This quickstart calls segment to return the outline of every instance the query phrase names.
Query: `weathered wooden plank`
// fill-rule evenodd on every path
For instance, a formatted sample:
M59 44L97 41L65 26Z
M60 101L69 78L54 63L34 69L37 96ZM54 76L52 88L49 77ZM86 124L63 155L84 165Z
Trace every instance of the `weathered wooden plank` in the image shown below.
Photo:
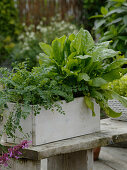
M120 170L122 169L126 170L127 168L127 149L120 148L110 147L102 147L101 150L99 158L99 160L95 161L94 164L94 170ZM41 170L47 170L47 162L46 160L42 160L42 165ZM107 156L110 160L110 163L104 160L107 160ZM112 154L112 158L111 156ZM113 161L113 165L112 163ZM120 167L119 165L120 163ZM117 161L114 161L115 160Z
M127 141L127 123L125 122L107 119L103 119L105 120L101 120L101 130L100 132L82 136L65 140L55 142L43 145L32 147L31 147L28 149L26 149L24 154L23 157L26 158L26 157L34 160L35 159L39 159L38 160L61 154L64 154L78 151L82 150L86 150L94 148L100 146L105 146L110 144L114 144L120 142ZM29 156L28 152L31 151ZM36 158L34 156L34 154L36 154ZM33 154L31 153L34 152Z
M81 151L67 154L59 155L49 158L48 159L48 165L47 170L93 170L93 154L92 150L88 150L86 151Z
M82 136L65 140L60 141L48 144L35 147L36 149L38 152L39 159L40 159L56 155L61 154L74 152L82 150L85 150L93 148L100 146L105 146L110 144L119 143L117 142L127 141L127 123L125 122L121 122L113 120L107 119L101 121L101 130L100 132Z

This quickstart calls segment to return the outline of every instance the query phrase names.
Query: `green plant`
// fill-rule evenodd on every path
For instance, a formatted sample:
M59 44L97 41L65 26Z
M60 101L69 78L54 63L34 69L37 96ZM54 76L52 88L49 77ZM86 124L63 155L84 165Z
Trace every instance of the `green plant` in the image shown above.
M84 25L85 29L90 30L88 31L92 32L92 29L94 25L94 22L92 22L88 19L92 16L96 14L94 13L99 13L100 11L100 6L104 5L102 6L104 6L106 2L106 0L100 0L102 1L98 0L80 0L83 5L81 6L83 6L81 12L81 17L79 22L83 25Z
M124 75L124 76L119 79L120 80L115 80L111 83L108 84L108 88L111 89L116 92L120 95L126 97L127 97L127 75Z
M94 109L94 105L90 98L94 98L106 112L108 116L117 117L121 115L121 113L117 113L112 110L108 105L108 99L117 98L127 108L127 101L122 97L115 92L104 87L106 84L113 81L113 80L118 79L127 72L127 69L122 68L123 64L127 63L127 59L123 58L119 58L119 52L108 48L109 42L95 44L89 32L85 30L81 29L77 34L72 34L67 37L65 35L60 38L53 40L51 45L44 43L40 43L40 47L41 47L44 53L40 53L39 60L40 66L33 68L31 72L25 69L25 67L20 68L16 68L9 73L6 69L0 68L3 76L0 80L3 88L0 92L0 104L1 108L5 107L7 102L11 102L15 103L14 111L11 112L7 121L5 125L5 130L8 136L13 137L17 127L21 132L20 121L21 117L26 118L30 112L31 108L30 105L33 105L34 113L35 115L39 113L39 107L42 106L46 109L54 109L55 106L60 113L65 113L62 109L60 104L55 101L64 100L68 102L72 101L76 97L84 96L85 101L87 105L92 111L95 117ZM20 106L24 105L24 107Z
M100 39L100 43L101 42L109 40L112 40L111 47L112 48L116 50L118 50L122 52L123 55L124 53L127 58L127 55L127 18L127 4L126 0L108 0L108 2L106 6L105 7L101 7L101 14L96 16L94 16L94 18L98 18L95 25L95 30L98 35L98 32L101 36Z
M19 35L20 31L20 25L18 19L18 14L17 10L15 6L16 4L14 0L4 0L0 1L0 65L4 60L9 58L9 55L11 51L15 45L14 41L16 40L18 35Z

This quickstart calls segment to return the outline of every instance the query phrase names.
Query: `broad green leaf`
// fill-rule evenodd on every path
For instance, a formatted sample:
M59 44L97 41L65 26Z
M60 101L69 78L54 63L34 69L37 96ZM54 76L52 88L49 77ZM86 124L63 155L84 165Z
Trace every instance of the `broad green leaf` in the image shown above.
M76 70L77 69L75 68L80 69L79 66L79 64L78 59L73 58L75 59L71 58L73 59L69 59L66 64L66 68L71 70L72 71ZM74 69L73 70L73 68L74 68Z
M118 38L124 41L127 40L127 36L118 36Z
M81 54L80 56L76 56L76 58L83 59L91 58L91 56L89 55L84 55L82 56Z
M112 41L107 41L105 42L97 43L96 46L101 47L102 47L105 48L103 47L107 48L111 42Z
M91 99L90 97L86 96L84 96L85 102L88 108L90 108L92 111L94 117L95 115L94 108L94 104Z
M61 65L64 60L64 50L63 52L64 48L66 39L66 36L62 36L61 38L57 38L53 41L52 42L53 56L54 60L56 61Z
M96 77L98 78L95 78L89 81L89 85L92 86L97 87L101 87L103 85L107 84L107 81L100 77Z
M105 16L101 15L94 15L96 16L92 16L88 19L99 18L103 18Z
M123 112L120 113L116 112L109 107L107 108L105 108L105 110L108 116L114 118L120 117L122 113Z
M72 42L75 38L75 34L73 32L71 35L70 34L68 39Z
M39 55L39 64L41 65L50 63L50 61L49 56L45 55L47 54L41 53Z
M88 62L86 62L86 66L84 68L84 72L89 73L93 67L93 62L94 64L92 56L91 58L88 58Z
M111 0L115 2L120 2L121 3L126 2L126 0Z
M93 56L94 61L99 60L99 61L109 58L111 58L117 55L119 52L117 52L111 49L108 49L102 46L95 46L92 51L88 52L88 55Z
M94 30L95 29L96 30L104 24L105 24L106 20L104 19L103 19L96 21Z
M113 62L106 67L105 71L108 72L112 70L113 69L120 68L122 65L127 64L127 59L125 58L121 59L118 60Z
M123 21L126 26L127 26L127 16L126 14L123 18Z
M87 53L88 50L92 47L93 47L94 43L93 39L89 32L87 30L83 30L82 27L80 30L76 35L75 39L72 41L70 47L72 52L74 47L75 51L76 49L78 56L79 54L83 55L81 54Z
M125 69L121 68L117 68L117 69L112 70L102 75L102 78L106 80L108 82L112 82L114 80L121 78L121 76L125 74L127 72L127 68Z
M73 59L77 54L77 52L73 52L68 56L68 60L71 59Z
M112 39L114 36L112 33L111 34L104 36L100 39L101 42L109 40L113 40Z
M114 50L119 42L118 38L117 41L116 39L112 45L113 49L114 47Z
M108 11L105 7L101 7L101 12L104 16L105 15L109 12Z
M89 81L90 79L90 78L87 73L80 73L78 76L78 81L85 80L85 81Z
M102 101L100 100L104 100L103 92L102 94L100 90L100 92L94 89L91 91L91 95L93 98L97 98L95 99Z
M52 47L49 45L45 43L40 42L39 44L41 48L46 54L46 55L50 56L52 53Z
M107 27L113 24L115 24L121 21L122 21L122 19L124 18L120 17L114 20L105 26L107 26Z
M117 9L112 10L109 12L108 13L106 16L106 17L111 15L115 13L121 14L119 13L127 12L125 10L121 8L117 8Z
M126 25L125 25L121 26L121 27L118 31L118 33L120 33L124 31L126 27Z

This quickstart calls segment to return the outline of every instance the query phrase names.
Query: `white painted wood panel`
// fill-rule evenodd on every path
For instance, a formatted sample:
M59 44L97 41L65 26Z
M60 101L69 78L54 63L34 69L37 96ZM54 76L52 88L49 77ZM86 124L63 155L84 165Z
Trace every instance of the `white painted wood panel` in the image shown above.
M49 110L45 110L42 106L42 108L40 112L41 113L36 116L32 114L30 114L26 120L22 120L21 123L24 133L32 134L29 140L32 140L34 146L35 145L39 145L48 143L61 140L79 136L96 132L100 130L100 109L99 105L94 102L94 107L96 115L97 116L92 116L92 112L86 105L83 97L79 97L81 98L76 98L74 101L67 103L63 101L62 107L65 112L65 115L58 113L60 112L55 111L53 112ZM18 131L17 133L16 131L17 136L21 138L21 136ZM12 140L7 138L7 142L12 142ZM17 140L14 142L19 143L20 141L21 140Z

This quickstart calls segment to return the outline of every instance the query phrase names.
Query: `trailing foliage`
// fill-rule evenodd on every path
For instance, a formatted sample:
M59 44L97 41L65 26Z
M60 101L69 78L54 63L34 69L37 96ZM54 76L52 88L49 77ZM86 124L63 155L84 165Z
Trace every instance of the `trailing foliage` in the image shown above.
M96 20L95 29L96 33L98 33L102 36L100 38L100 42L101 42L109 40L113 40L111 44L111 46L113 49L121 51L127 58L127 4L126 0L108 0L108 2L106 6L105 7L101 7L101 14L93 17L91 18L98 18L97 22Z
M57 108L58 112L63 113L65 112L62 109L60 104L56 103L56 101L64 100L67 102L73 101L75 97L85 96L84 98L87 105L92 111L94 117L94 105L91 98L94 98L106 112L109 116L113 117L117 117L121 115L121 113L117 113L112 110L108 105L108 99L117 98L123 105L127 107L127 101L122 97L115 92L111 90L104 88L107 83L111 82L116 79L118 79L127 72L127 69L123 69L122 66L127 63L127 59L119 57L119 52L108 48L109 42L95 44L92 37L88 31L82 29L76 34L72 34L67 37L65 35L52 41L51 45L41 42L40 46L43 51L39 56L40 67L34 67L31 72L23 68L15 68L11 73L4 69L1 70L3 77L0 81L3 87L0 93L1 96L0 101L1 109L7 102L11 102L15 103L16 108L12 112L11 110L9 118L5 126L5 130L7 134L13 137L17 126L21 131L20 122L21 117L25 119L28 115L31 109L30 105L33 105L35 115L39 113L40 106L44 106L45 109L52 109ZM20 107L22 103L25 107Z
M18 19L18 13L15 6L16 5L14 0L3 0L1 1L0 2L0 63L6 59L9 58L9 55L11 51L15 45L14 41L16 40L18 35L19 35L20 31L20 25Z

